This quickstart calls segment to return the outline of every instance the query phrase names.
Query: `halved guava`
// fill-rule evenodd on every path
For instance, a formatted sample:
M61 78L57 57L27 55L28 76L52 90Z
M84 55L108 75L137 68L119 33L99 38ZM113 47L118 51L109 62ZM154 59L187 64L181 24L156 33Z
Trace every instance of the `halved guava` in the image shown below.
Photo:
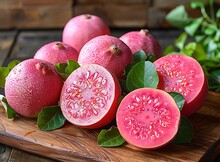
M116 118L117 126L122 137L129 143L137 147L147 149L153 149L158 148L170 142L174 138L177 133L179 127L180 119L180 112L173 98L169 94L164 91L158 89L148 88L141 88L133 91L128 94L124 98L121 102L117 111Z
M158 88L166 91L167 92L177 92L181 94L182 94L186 101L181 112L182 112L183 115L188 116L192 115L194 113L201 108L205 101L205 98L208 91L208 87L207 80L204 73L202 68L200 65L194 58L180 54L173 54L162 57L154 62L154 64L157 70L160 79L159 80Z
M120 85L116 77L103 67L99 65L95 64L86 64L73 71L70 75L65 82L61 92L60 103L61 109L66 119L73 124L80 127L93 129L94 128L98 128L106 125L110 123L115 117L116 112L118 104L118 100L121 95L121 90Z

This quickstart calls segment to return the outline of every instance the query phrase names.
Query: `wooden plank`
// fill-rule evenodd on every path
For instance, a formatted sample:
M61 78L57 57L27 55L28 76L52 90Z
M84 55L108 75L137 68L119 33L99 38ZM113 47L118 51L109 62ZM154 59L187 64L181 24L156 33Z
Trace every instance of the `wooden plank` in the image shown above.
M4 8L17 7L21 5L21 4L20 0L1 0L0 3L0 8Z
M3 66L4 62L9 54L10 51L16 38L17 32L18 31L3 31L5 32L0 32L0 66ZM4 94L4 92L2 88L0 88L0 94Z
M45 5L55 5L53 4L59 5L63 5L72 6L72 5L74 1L75 0L36 0L38 1L34 0L20 0L20 1L23 6L28 5L42 5L40 6Z
M0 32L0 66L2 66L4 62L4 61L9 54L9 51L12 47L14 40L15 42L15 36L16 38L17 31L3 31L5 32Z
M219 140L220 134L220 119L219 106L212 103L206 102L202 109L192 116L190 118L195 130L195 136L191 144L177 145L172 143L162 148L152 151L140 150L128 144L115 148L104 148L97 145L97 136L100 130L89 130L78 128L68 123L63 128L48 132L41 131L37 128L35 119L19 118L13 121L6 119L5 114L0 112L0 140L4 143L29 152L40 155L49 157L57 160L66 161L129 161L132 156L132 161L199 161L209 148L213 145L215 141ZM212 161L217 156L205 157ZM218 151L217 149L212 151Z
M52 31L46 30L42 31L38 30L40 31L28 31L20 32L18 36L17 40L10 56L10 59L17 59L22 60L33 57L37 50L45 44L49 43L53 41L62 41L62 30L50 30Z
M30 28L34 29L39 28L39 29L46 28L62 28L71 17L72 19L72 6L64 5L46 5L38 6L33 5L29 6L18 7L8 8L0 8L0 12L2 13L0 16L0 21L5 23L0 23L0 29L5 29L12 28L23 29Z
M12 150L12 148L7 146L3 144L0 144L0 161L3 162L8 162L9 160L10 155Z
M150 0L113 0L109 1L103 0L94 0L96 1L92 0L94 1L90 0L75 0L75 4L74 2L75 5L82 4L144 4L149 3Z
M96 15L102 18L109 26L114 27L142 27L146 26L148 21L147 20L148 14L147 10L148 6L147 4L142 4L124 5L120 5L112 3L113 4L91 4L87 5L81 4L74 6L73 11L74 11L74 15L86 14L87 13Z
M27 152L25 152L17 149L13 149L11 155L9 159L9 161L14 162L14 161L21 162L27 161L28 162L54 162L56 161L45 157L38 156Z

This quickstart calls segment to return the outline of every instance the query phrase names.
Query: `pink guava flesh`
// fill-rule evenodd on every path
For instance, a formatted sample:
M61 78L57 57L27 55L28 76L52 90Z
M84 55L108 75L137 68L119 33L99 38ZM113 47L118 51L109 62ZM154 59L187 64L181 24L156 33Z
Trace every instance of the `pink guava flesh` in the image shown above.
M137 147L147 149L154 149L163 146L168 143L174 138L178 131L180 120L180 112L173 98L169 94L164 91L158 89L148 88L141 88L133 91L126 95L119 105L116 116L116 120L119 131L123 138L129 143Z
M97 64L102 66L106 68L113 73L119 78L121 78L124 73L124 71L125 67L133 61L133 56L130 49L129 48L125 43L118 38L111 36L106 35L104 36L99 36L91 40L84 45L79 54L78 61L79 65L88 64Z
M46 61L41 60L37 59L29 59L24 61L23 61L14 67L10 72L6 79L5 86L5 95L8 102L11 107L19 114L26 117L35 118L42 109L47 106L57 105L59 100L60 93L63 85L63 81L60 76L56 71L54 65Z
M118 103L118 99L121 95L121 90L120 85L116 77L109 72L103 67L99 65L93 64L89 64L82 66L72 72L65 82L61 93L60 100L60 104L63 114L68 121L77 126L90 129L97 128L104 126L110 123L115 117L116 112Z
M74 48L79 52L86 42L87 42L93 38L102 35L110 35L110 30L108 26L100 17L93 15L87 14L83 14L85 15L81 15L74 17L68 21L64 28L63 32L62 37L63 42L70 45Z
M208 91L208 87L207 80L201 66L200 65L196 60L191 57L180 54L174 54L162 57L154 62L154 64L157 70L160 79L159 83L158 88L166 91L167 92L177 92L181 94L182 94L186 101L181 112L182 112L182 114L186 116L190 116L201 108L205 101L206 96Z
M162 56L162 52L161 47L158 41L151 35L147 29L142 29L139 31L133 31L126 33L120 37L121 40L126 44L127 44L130 49L131 49L132 53L133 54L141 50L142 50L147 54L152 53L154 54L156 58L158 58Z
M44 60L49 62L55 65L55 64L60 63L64 63L68 61L66 60L73 60L77 61L78 60L78 56L79 54L74 48L67 44L60 42L56 42L58 41L54 42L53 42L46 44L39 49L36 53L34 57L34 58Z

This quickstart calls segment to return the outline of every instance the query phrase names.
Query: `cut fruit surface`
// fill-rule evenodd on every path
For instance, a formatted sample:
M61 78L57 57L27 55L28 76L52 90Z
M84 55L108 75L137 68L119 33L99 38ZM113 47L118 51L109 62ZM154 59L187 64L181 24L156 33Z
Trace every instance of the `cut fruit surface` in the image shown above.
M208 86L206 78L201 66L200 65L196 60L191 57L186 56L181 54L174 54L166 56L165 56L155 61L154 64L155 65L160 79L159 83L158 88L166 91L167 92L176 92L182 94L186 101L185 103L182 111L183 115L187 116L191 115L195 112L200 109L203 104L204 104L206 95L208 91Z
M121 102L118 109L116 116L116 120L118 128L121 134L126 141L131 144L137 147L148 149L152 149L160 147L166 144L172 140L176 134L178 130L180 119L180 112L173 98L167 93L161 90L150 88L141 88L133 91L128 94Z
M63 87L61 94L60 103L62 111L67 120L76 125L86 128L96 128L101 127L111 122L115 116L116 111L117 107L118 98L120 97L121 93L120 85L115 77L103 67L99 65L91 64L87 64L80 67L71 73L71 74L67 79Z

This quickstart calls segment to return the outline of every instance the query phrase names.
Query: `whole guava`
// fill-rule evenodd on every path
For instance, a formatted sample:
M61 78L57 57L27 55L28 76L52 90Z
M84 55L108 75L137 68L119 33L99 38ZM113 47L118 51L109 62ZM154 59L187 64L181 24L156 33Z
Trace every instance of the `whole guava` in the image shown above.
M54 65L46 61L38 59L28 59L21 62L12 69L6 78L5 87L5 95L8 102L11 107L19 114L23 116L33 118L37 117L39 112L45 107L48 106L57 105L59 100L60 94L63 84L63 80L57 72Z

